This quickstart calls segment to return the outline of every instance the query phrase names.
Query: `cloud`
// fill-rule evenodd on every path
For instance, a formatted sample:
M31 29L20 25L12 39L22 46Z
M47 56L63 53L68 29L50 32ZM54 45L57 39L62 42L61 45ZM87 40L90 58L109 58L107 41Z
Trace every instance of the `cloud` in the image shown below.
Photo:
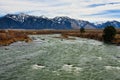
M109 18L111 21L114 17L114 19L119 20L120 16L119 18L120 8L119 10L120 6L120 0L0 0L0 13L1 11L0 15L4 15L10 13L21 13L21 12L33 15L39 16L44 15L48 17L63 16L68 16L72 18L83 19L88 19L89 21L93 20L97 21L98 20L98 21L102 18L100 17L104 17L104 20L108 20ZM98 18L100 19L96 19L97 18ZM103 21L103 18L102 19Z
M106 10L102 12L94 14L86 15L87 16L98 16L105 17L105 16L109 17L113 17L120 18L119 13L120 15L120 9L116 9L114 10Z
M108 3L104 4L106 3L100 4L93 4L87 6L89 7L97 7L101 6L110 5L120 4L120 2L111 2L113 3Z

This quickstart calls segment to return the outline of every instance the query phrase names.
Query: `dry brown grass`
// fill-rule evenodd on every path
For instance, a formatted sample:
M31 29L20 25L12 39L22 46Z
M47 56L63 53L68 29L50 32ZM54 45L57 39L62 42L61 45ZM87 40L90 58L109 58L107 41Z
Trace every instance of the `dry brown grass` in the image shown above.
M72 36L84 38L93 39L101 41L103 41L103 36L102 38L103 32L103 30L97 29L89 29L85 30L85 33L80 33L80 30L9 30L9 37L8 34L6 31L2 30L0 30L0 38L6 40L10 38L11 38L15 41L17 41L16 38L19 40L23 40L29 37L26 36L28 35L41 35L45 34L43 35L48 34L60 34L62 35L58 38L65 39L70 39L69 36ZM113 39L113 43L117 44L120 43L120 29L117 29L117 36L116 34L114 41ZM0 43L1 45L1 40ZM74 38L73 40L75 40Z
M19 41L24 41L28 42L32 40L27 36L27 35L20 32L15 31L11 30L3 31L5 30L1 31L0 32L0 45L8 45L14 42Z

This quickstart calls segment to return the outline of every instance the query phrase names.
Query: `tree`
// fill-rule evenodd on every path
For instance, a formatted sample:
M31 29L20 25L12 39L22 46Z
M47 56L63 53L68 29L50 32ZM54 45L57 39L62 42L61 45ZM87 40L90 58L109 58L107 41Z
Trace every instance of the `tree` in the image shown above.
M81 27L80 30L81 33L84 33L85 31L84 27Z
M116 34L116 29L112 26L109 26L105 27L105 28L103 32L103 39L105 43L112 43L112 41L114 38Z

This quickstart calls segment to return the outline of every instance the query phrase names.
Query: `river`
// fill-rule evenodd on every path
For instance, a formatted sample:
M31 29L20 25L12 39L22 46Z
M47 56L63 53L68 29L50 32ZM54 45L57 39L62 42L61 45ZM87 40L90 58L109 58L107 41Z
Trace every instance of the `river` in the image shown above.
M111 45L107 45L101 42L94 40L88 39L84 39L75 37L74 36L75 40L69 40L57 38L54 38L61 35L56 34L54 35L30 35L30 37L34 39L33 42L29 43L21 42L17 42L7 46L0 47L0 80L120 80L120 75L119 77L120 71L120 47L118 46Z

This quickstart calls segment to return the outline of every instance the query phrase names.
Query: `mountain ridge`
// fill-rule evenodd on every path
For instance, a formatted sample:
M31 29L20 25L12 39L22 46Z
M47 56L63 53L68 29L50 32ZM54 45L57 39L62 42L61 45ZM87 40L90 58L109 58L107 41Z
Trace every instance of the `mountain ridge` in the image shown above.
M117 27L115 28L120 28L120 22L116 21L109 21L104 23L98 24L92 23L88 21L80 20L75 19L67 17L67 16L56 17L52 18L48 18L44 16L37 16L29 15L22 13L20 14L8 14L2 17L0 17L0 29L58 29L56 30L62 29L66 29L64 30L71 29L81 29L79 28L84 27L86 29L102 29L108 25L111 25Z

